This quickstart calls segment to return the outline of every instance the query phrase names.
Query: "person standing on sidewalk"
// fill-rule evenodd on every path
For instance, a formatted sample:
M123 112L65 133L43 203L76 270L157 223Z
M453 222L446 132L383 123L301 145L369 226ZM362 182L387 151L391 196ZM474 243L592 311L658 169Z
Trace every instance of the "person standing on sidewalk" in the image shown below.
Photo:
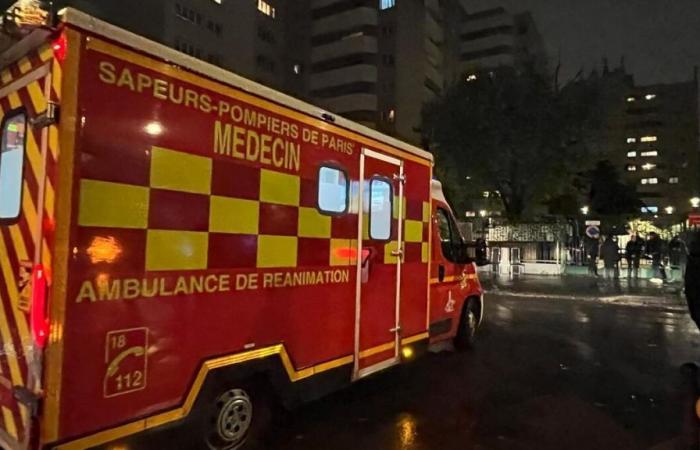
M700 449L700 408L697 408L700 404L700 364L696 362L684 363L681 369L684 376L686 388L688 392L687 399L685 403L684 437L683 448L694 449ZM696 232L688 238L687 253L687 265L685 273L685 293L690 316L700 330L700 233Z
M586 241L586 253L588 257L588 269L589 275L598 276L597 267L597 261L599 253L599 248L600 246L598 238L593 238L587 237Z
M616 269L619 256L619 248L612 235L606 237L604 242L601 247L601 256L604 262L605 272L605 278L610 279L617 278Z
M649 235L649 239L647 242L647 254L651 257L652 261L653 277L656 278L660 278L665 282L667 279L663 263L664 253L664 248L665 246L660 237L657 233L651 232Z
M643 244L639 235L635 233L632 235L625 248L625 259L626 257L628 267L627 276L629 279L633 274L634 278L638 278L639 274L640 261L641 257Z
M688 250L684 241L676 234L671 240L669 244L669 253L671 269L679 269L681 279L684 277L688 258Z

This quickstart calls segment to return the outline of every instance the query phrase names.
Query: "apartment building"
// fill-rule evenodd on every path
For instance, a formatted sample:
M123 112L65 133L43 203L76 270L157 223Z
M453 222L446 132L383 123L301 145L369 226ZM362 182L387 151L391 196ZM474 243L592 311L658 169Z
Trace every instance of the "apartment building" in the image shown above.
M295 65L289 57L290 53L286 36L289 22L286 17L294 2L276 0L152 0L145 1L127 0L62 0L61 6L73 6L138 34L145 36L193 56L277 89L294 91Z
M474 69L524 63L530 55L541 56L544 52L540 37L528 13L512 15L499 8L468 15L461 0L153 0L145 2L133 0L63 0L64 5L71 5L135 32L274 88L319 105L329 111L416 144L421 145L420 122L423 105L439 96L447 86L461 79L465 73Z
M420 114L423 104L441 94L449 77L450 66L447 55L452 51L450 35L457 28L453 25L464 13L459 1L417 0L354 0L310 0L311 33L309 95L312 101L331 111L414 143L420 143Z
M502 7L496 7L469 13L462 25L460 37L461 41L459 70L466 77L474 76L480 72L493 70L502 67L523 67L530 64L537 70L543 73L547 71L547 59L545 47L543 40L530 13L526 12L511 14Z
M640 86L631 86L619 100L625 105L623 136L614 146L618 161L623 160L623 168L627 180L636 184L641 198L645 205L640 212L652 216L662 216L685 217L691 209L690 198L695 197L700 193L700 168L698 138L698 75L696 70L692 80L686 82Z

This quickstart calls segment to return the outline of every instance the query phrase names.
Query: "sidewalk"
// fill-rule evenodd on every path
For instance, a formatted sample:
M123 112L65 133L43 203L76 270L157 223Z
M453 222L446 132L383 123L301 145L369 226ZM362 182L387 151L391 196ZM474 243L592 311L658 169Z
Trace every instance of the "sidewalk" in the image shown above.
M547 276L525 275L512 278L506 276L481 273L480 278L485 291L489 294L530 298L587 301L634 306L642 306L662 308L677 311L688 311L682 292L682 283L672 283L664 285L652 283L648 280L628 280L624 278L616 280L606 280L602 278L563 275L559 276Z

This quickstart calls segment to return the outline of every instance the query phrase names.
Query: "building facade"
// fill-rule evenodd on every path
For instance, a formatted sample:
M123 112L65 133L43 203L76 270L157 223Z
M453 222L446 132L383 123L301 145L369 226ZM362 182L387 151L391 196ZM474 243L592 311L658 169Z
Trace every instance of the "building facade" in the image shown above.
M174 48L183 52L279 90L295 92L295 79L300 75L300 66L295 70L295 64L289 56L292 52L287 37L288 25L293 3L279 0L250 0L246 1L208 0L149 0L145 2L132 0L63 0L60 6L72 6L129 30Z
M63 5L75 6L89 13L218 66L315 104L326 110L395 136L417 145L421 144L421 112L425 104L438 97L452 83L463 80L464 74L474 69L518 65L534 59L543 60L544 48L531 16L526 13L513 15L500 8L468 15L461 0L153 0L142 2L131 0L63 0Z
M648 85L637 85L633 76L626 71L623 63L611 71L604 59L602 72L595 71L587 78L598 85L601 98L602 131L591 160L609 160L617 169L625 183L634 187L643 205L638 213L642 217L664 225L683 221L692 209L690 199L700 195L700 148L699 141L698 76L696 71L688 82Z
M645 205L641 212L648 215L685 218L691 209L690 198L695 197L700 193L700 168L698 140L698 76L696 71L692 79L686 82L631 87L619 101L624 103L624 135L615 147L618 158L624 158L623 169L628 180L636 185L641 198Z
M447 82L452 79L451 55L454 51L454 36L459 18L464 16L464 11L459 1L417 0L361 0L357 1L337 0L310 0L311 34L309 97L312 101L333 112L416 144L420 144L420 118L422 106L441 94Z
M475 76L480 72L488 71L503 67L510 67L521 68L526 65L530 65L543 74L547 69L547 58L544 42L530 13L526 12L516 14L512 14L500 7L478 11L468 14L462 24L460 36L459 71L465 77Z

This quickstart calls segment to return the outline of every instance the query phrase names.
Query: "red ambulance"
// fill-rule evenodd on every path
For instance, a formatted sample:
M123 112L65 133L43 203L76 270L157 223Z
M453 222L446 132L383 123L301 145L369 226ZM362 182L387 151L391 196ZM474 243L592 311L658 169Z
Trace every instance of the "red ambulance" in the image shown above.
M152 432L188 436L171 448L239 449L253 442L265 423L265 403L272 400L288 405L309 400L407 360L447 341L469 346L482 317L482 289L440 185L432 179L433 155L69 8L54 27L36 25L15 29L17 42L0 56L0 342L0 443L4 449L144 448Z

